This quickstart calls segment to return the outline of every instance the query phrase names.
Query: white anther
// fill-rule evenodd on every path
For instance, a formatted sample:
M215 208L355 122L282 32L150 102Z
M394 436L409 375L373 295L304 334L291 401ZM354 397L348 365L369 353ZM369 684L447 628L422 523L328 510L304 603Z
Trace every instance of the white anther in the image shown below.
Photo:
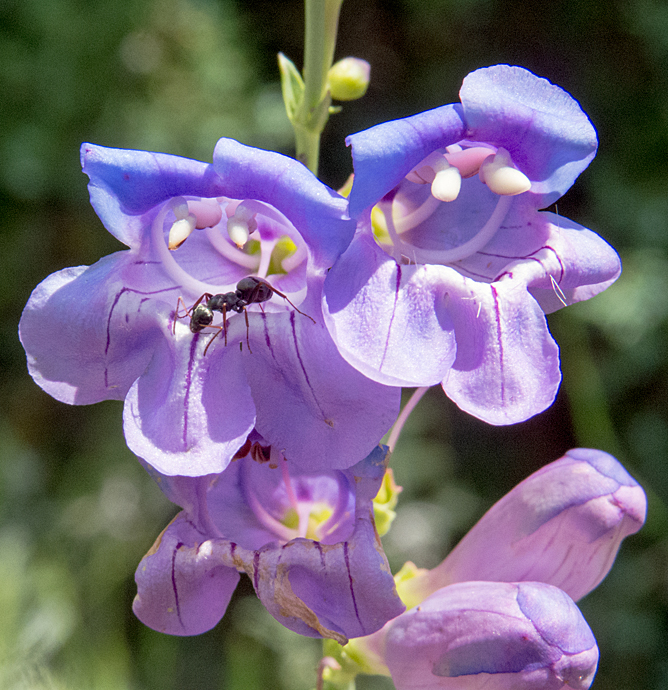
M243 248L248 240L250 235L248 222L240 218L233 216L227 220L227 231L229 236L232 241L239 249Z
M480 167L479 178L484 183L496 194L504 196L513 196L528 191L531 187L531 183L528 177L514 167L508 151L500 147L496 153L487 157Z
M186 217L180 218L175 221L170 229L168 239L168 248L171 250L175 250L186 240L196 227L196 218L193 213L188 213Z
M435 170L435 175L431 185L431 192L433 196L441 201L446 202L454 201L458 197L461 187L461 176L459 170L455 167L448 164L444 157L443 163L438 165L440 169Z
M242 202L238 204L232 216L227 219L227 229L229 237L239 249L243 248L249 238L250 234L257 229L257 224L255 220L253 212L246 208Z

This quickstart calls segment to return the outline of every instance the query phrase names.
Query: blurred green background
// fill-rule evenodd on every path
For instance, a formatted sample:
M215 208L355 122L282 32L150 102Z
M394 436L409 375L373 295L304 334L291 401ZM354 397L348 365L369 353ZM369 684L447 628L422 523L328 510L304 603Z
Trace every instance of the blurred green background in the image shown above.
M166 501L123 444L120 402L75 409L53 401L30 380L16 332L20 313L33 287L50 273L66 266L88 264L121 247L103 228L91 208L79 162L80 142L163 151L210 161L215 142L221 135L291 154L292 137L280 97L275 54L280 50L301 66L304 12L301 1L165 0L1 0L0 7L0 198L1 202L0 339L0 688L91 690L307 689L313 686L319 645L282 629L261 607L244 580L222 624L195 639L168 637L145 628L131 615L135 565L176 510ZM491 428L463 414L437 389L430 391L410 420L393 459L397 481L404 486L396 524L384 541L395 570L407 557L426 567L435 565L484 510L529 473L576 445L599 447L615 454L644 485L650 496L649 520L642 533L628 540L608 580L580 604L602 648L595 690L667 689L668 685L668 142L668 3L657 0L504 1L500 0L344 0L336 58L353 55L372 62L372 82L367 95L332 118L323 139L321 178L339 187L352 169L343 137L377 123L457 100L460 81L472 69L502 61L522 65L562 86L577 98L600 132L599 155L558 206L558 212L600 233L620 251L625 269L620 281L603 295L550 317L550 326L562 348L564 383L555 405L541 416L511 428ZM366 677L359 688L389 688L389 682Z

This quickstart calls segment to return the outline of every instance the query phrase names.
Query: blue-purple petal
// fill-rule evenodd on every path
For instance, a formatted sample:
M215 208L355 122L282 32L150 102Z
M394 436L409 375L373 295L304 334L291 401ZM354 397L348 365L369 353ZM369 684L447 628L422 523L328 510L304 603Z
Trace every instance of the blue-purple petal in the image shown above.
M90 267L83 266L64 269L49 276L35 288L24 310L19 327L19 335L27 354L29 370L35 382L56 399L71 404L88 404L107 399L123 399L134 381L146 368L156 343L161 337L160 321L161 311L143 308L143 302L150 294L150 289L133 289L125 285L124 274L133 259L129 252L119 252L106 257Z
M324 327L293 311L289 314L275 315L271 319L263 314L252 314L252 354L244 351L243 364L257 410L257 430L270 444L280 448L287 458L304 470L313 471L331 468L342 469L358 462L368 455L396 419L400 404L400 390L369 381L342 358Z
M379 248L369 236L359 236L327 275L323 311L329 329L345 359L368 377L381 383L398 386L421 386L439 383L452 365L456 356L455 333L444 299L446 288L440 279L443 268L434 266L400 266Z
M445 394L463 410L491 424L498 425L511 424L523 421L546 409L554 401L561 379L557 345L549 333L543 312L521 283L510 280L490 284L470 282L467 286L471 291L461 290L459 295L452 289L449 308L457 340L457 357L452 367L446 374L442 383Z
M203 536L189 523L184 514L180 513L158 538L152 548L141 561L135 575L138 591L133 604L133 609L138 618L148 626L161 632L176 635L195 635L208 631L217 624L224 614L239 579L239 575L235 568L226 566L212 555L211 543L204 540Z
M211 164L162 153L109 148L86 143L81 146L81 159L83 171L90 177L89 188L91 204L109 232L126 245L138 249L150 220L147 214L159 204L171 198L186 195L205 197L215 197L225 194L223 183Z
M349 198L351 217L359 218L365 210L371 207L401 182L406 174L433 151L458 142L466 136L466 126L460 104L443 106L406 118L383 123L348 137L345 142L351 147L355 173L354 184Z
M243 371L240 352L234 348L220 348L202 356L208 338L202 334L178 333L174 337L162 339L155 348L152 359L146 370L132 386L125 400L124 425L126 440L131 450L163 474L194 476L221 472L252 430L255 420L255 406ZM183 348L182 339L187 339L187 346Z
M306 167L297 161L275 152L248 147L231 139L223 138L217 143L214 153L214 167L224 182L227 195L241 199L252 198L272 204L288 218L306 241L316 264L323 268L328 268L350 243L355 230L355 224L347 215L347 201L321 183Z
M505 65L498 65L474 71L465 78L460 93L468 139L488 143L507 149L516 165L532 182L531 194L535 196L535 208L545 208L562 196L595 156L597 147L596 132L577 102L562 89L520 67Z

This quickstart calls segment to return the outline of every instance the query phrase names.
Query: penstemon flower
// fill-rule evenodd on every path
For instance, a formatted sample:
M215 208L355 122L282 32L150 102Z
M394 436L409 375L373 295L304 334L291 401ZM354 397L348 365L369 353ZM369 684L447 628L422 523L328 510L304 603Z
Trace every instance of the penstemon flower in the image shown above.
M538 210L557 202L594 157L598 145L595 130L577 103L563 90L519 67L500 65L475 71L466 77L460 92L461 103L443 106L402 120L388 122L348 137L356 173L350 195L350 215L358 219L358 234L327 276L324 299L326 322L343 356L364 374L386 385L425 386L441 383L445 392L460 408L493 425L520 422L547 408L553 401L561 379L557 346L547 328L545 314L603 291L620 275L618 254L596 234L557 214Z
M445 587L399 618L392 625L385 640L385 657L397 690L449 690L556 690L562 688L586 690L593 680L598 660L598 650L594 636L579 610L567 594L555 587L539 582L502 583L498 582L464 582Z
M48 277L33 292L20 322L20 334L34 381L57 399L72 404L86 404L108 399L124 399L124 430L130 449L164 474L197 476L222 471L255 427L293 463L306 469L343 468L362 460L376 445L398 412L399 391L370 381L343 360L322 322L321 295L325 272L347 246L355 229L347 214L347 204L296 161L276 153L251 148L222 138L215 149L213 165L163 154L104 148L88 144L82 146L82 166L90 178L91 203L107 229L130 249L107 256L94 265L64 269Z
M364 672L391 674L398 689L411 688L468 690L474 688L588 688L594 677L598 655L593 635L572 600L578 600L595 588L610 570L622 540L642 527L646 512L646 499L641 487L611 455L594 449L574 449L524 480L497 503L479 521L440 565L432 570L418 569L410 562L396 575L399 593L410 610L373 635L353 642L346 650L350 658L363 660Z
M167 477L153 474L167 497L184 508L159 537L136 571L138 591L134 604L135 613L146 624L160 631L177 635L194 635L212 628L223 616L239 578L238 571L248 573L258 596L271 614L285 626L305 636L332 638L345 645L347 638L371 634L404 610L375 528L372 501L382 482L386 465L387 448L378 447L364 460L347 470L303 472L255 432L230 466L223 473L201 477Z

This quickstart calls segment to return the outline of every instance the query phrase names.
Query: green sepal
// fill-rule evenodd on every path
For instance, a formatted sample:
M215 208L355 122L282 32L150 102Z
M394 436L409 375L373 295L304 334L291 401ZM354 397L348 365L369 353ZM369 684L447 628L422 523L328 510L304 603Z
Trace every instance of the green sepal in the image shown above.
M303 101L305 85L301 75L292 61L286 57L283 53L278 52L278 63L281 80L281 85L282 93L287 115L291 123L295 123L295 116Z
M402 491L402 487L397 485L394 480L392 469L388 468L385 473L381 486L376 496L373 501L375 523L378 534L382 537L389 531L391 524L396 516L395 510L398 500L398 495Z

